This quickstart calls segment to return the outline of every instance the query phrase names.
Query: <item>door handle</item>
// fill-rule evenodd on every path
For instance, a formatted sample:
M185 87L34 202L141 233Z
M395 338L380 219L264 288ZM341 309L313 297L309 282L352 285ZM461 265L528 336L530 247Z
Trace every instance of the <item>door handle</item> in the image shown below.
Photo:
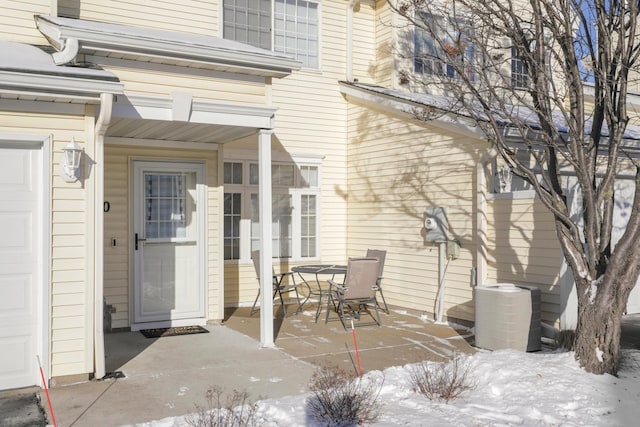
M138 243L141 242L148 240L145 238L139 238L139 237L138 233L135 233L135 245L134 243L135 250L138 250Z

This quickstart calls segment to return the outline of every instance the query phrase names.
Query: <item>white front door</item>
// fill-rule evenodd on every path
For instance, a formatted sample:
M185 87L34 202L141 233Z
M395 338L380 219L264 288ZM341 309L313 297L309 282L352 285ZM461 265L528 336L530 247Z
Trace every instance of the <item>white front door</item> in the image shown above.
M196 325L206 323L205 312L205 264L204 165L196 163L152 162L135 161L134 166L133 206L134 210L134 302L132 331L153 327Z
M8 389L36 385L40 383L38 366L36 356L43 358L41 340L43 316L42 297L44 290L42 268L43 256L42 229L43 224L42 163L42 149L38 146L20 147L16 145L3 147L0 141L0 389Z

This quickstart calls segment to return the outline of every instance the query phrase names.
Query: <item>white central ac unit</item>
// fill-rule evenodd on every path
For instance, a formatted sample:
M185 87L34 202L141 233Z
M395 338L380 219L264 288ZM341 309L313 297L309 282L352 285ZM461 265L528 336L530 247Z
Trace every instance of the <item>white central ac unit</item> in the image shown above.
M514 349L524 351L537 351L541 349L541 324L540 301L540 291L537 287L508 284L487 285L475 287L475 346L491 350L506 349Z

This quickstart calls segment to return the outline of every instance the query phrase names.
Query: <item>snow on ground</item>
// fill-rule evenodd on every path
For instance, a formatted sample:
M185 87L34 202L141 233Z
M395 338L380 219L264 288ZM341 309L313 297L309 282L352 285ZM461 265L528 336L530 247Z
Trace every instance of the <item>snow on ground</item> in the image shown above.
M365 380L380 383L379 403L382 415L374 426L632 426L639 425L640 411L640 351L623 350L623 362L618 376L588 374L579 367L572 353L543 351L535 353L527 353L511 350L483 351L471 356L461 356L470 367L469 374L476 387L462 396L448 403L433 401L413 391L410 379L411 365L366 373ZM308 394L258 401L259 425L268 427L315 426L314 419L306 412ZM175 417L137 425L139 427L176 427L186 425L184 417Z

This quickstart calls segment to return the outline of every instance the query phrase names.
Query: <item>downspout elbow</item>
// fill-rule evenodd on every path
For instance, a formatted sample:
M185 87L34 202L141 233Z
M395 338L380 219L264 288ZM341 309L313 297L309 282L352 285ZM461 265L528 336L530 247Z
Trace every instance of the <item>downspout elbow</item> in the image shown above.
M77 55L79 51L79 43L77 39L73 38L68 38L64 40L63 48L59 51L52 54L53 61L57 65L63 65L68 63L74 60Z

